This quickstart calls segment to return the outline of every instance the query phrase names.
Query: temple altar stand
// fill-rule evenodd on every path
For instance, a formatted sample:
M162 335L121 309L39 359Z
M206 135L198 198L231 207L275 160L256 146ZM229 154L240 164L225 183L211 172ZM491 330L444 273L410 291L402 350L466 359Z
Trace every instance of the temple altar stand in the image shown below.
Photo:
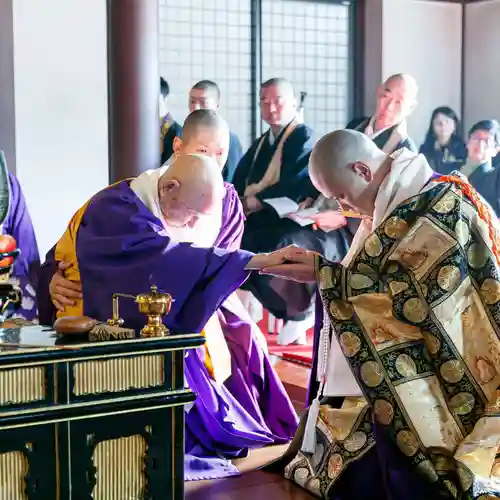
M163 337L89 342L88 336L61 336L51 329L7 319L0 330L0 500L114 500L137 499L180 500L184 498L184 405L194 402L195 396L184 384L184 351L203 345L204 338L199 335L172 335Z

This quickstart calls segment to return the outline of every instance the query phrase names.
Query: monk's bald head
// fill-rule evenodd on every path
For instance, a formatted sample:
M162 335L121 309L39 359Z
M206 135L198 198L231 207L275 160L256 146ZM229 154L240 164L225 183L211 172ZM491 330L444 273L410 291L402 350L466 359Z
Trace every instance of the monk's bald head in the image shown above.
M295 116L297 112L297 101L292 83L284 78L273 78L261 84L260 99L260 106L262 118L266 123L272 127L282 127L288 124Z
M177 227L186 226L193 227L201 216L211 214L221 205L225 192L225 187L221 172L217 164L212 158L201 155L191 155L185 154L178 157L160 178L158 187L160 206L167 223Z
M351 130L339 130L326 135L319 140L312 152L309 166L310 176L314 185L325 197L337 199L344 207L353 209L365 215L372 215L376 194L386 175L387 155L380 150L365 134Z
M229 128L227 123L219 113L213 110L207 109L199 109L189 114L184 123L181 138L175 138L173 146L174 152L178 157L181 154L202 154L213 158L222 170L226 162L229 148Z
M418 85L414 77L406 73L400 73L389 76L379 88L375 118L378 122L379 128L383 128L395 125L406 119L413 111L417 105L418 89Z

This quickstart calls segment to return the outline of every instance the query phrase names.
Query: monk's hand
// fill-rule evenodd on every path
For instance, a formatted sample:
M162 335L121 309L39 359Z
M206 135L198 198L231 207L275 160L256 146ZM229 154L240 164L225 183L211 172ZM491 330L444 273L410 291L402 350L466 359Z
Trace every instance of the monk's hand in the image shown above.
M270 266L266 266L260 270L260 274L266 274L303 283L316 283L315 264L315 257L318 253L295 247L286 247L284 255L285 259L281 264Z
M343 227L348 223L341 211L332 211L319 212L313 217L316 227L324 231L325 232L329 232Z
M303 210L309 208L314 204L315 200L314 198L310 197L309 197L300 202L299 205L299 210Z
M71 264L66 262L61 261L58 265L58 269L54 274L49 285L49 291L52 302L58 310L64 312L66 306L73 306L75 303L75 299L82 299L82 291L81 284L66 279L63 272L71 266Z
M257 211L261 210L263 205L257 197L253 195L245 197L245 201L244 206L247 213L257 212Z
M294 245L292 245L275 251L270 253L262 254L258 254L254 255L248 263L246 267L247 270L255 270L259 271L267 267L273 267L285 263L288 259L294 255L294 252L302 252L302 250Z

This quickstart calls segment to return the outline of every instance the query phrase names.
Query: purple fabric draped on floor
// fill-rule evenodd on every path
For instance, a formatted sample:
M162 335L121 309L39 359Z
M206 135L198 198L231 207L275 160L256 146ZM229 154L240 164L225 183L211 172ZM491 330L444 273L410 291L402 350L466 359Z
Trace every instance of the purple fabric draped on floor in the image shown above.
M297 426L296 414L281 382L272 368L269 358L260 346L251 331L251 326L223 307L218 314L231 355L232 375L224 385L217 384L209 375L203 363L204 350L199 349L188 354L186 360L186 377L191 388L197 388L197 399L192 408L186 413L186 445L185 480L213 479L238 474L238 470L226 459L246 456L248 449L287 442L292 438ZM213 459L214 453L218 453L226 458ZM207 457L207 461L200 461L200 457Z
M186 480L219 478L239 474L229 459L245 456L249 449L288 441L293 437L298 423L296 414L283 386L273 369L267 355L259 344L249 321L222 304L242 283L249 274L243 269L252 254L238 250L243 230L244 219L241 204L233 187L227 183L223 211L222 226L214 248L202 248L172 241L166 236L161 222L141 203L125 181L104 190L94 197L86 209L77 233L76 256L80 271L84 297L84 314L103 321L110 317L112 292L135 294L146 292L153 283L176 298L171 311L165 318L165 324L174 332L199 332L216 310L231 354L232 375L222 386L211 378L204 364L205 354L203 347L186 355L185 374L188 385L197 396L195 403L186 410ZM46 309L49 284L54 263L54 251L48 255L38 292L43 309L40 320L51 322L54 312ZM126 325L138 329L143 326L144 320L133 301L125 301L119 306Z

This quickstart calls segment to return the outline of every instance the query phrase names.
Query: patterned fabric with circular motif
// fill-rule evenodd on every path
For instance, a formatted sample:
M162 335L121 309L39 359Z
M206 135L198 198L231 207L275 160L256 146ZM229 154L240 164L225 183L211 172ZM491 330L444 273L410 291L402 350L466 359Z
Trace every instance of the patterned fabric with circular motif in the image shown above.
M404 220L400 218L396 217L390 217L386 222L384 227L385 233L389 238L394 239L399 239L403 237L407 232L409 228L408 223Z

